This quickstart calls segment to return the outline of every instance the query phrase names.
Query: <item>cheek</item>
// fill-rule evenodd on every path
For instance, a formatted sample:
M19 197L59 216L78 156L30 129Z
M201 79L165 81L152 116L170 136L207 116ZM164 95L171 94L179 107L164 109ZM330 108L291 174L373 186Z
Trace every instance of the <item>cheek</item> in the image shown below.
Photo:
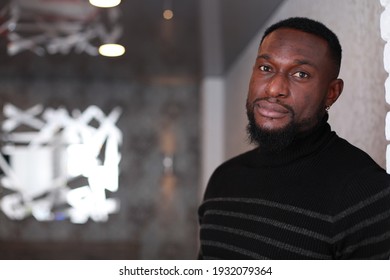
M293 107L297 118L302 119L311 118L317 116L319 111L322 108L323 104L323 100L314 94L320 94L318 93L311 92L307 92L303 94L298 98L295 98Z
M265 83L260 79L254 75L252 75L250 80L249 83L248 98L251 102L252 101L258 98L261 98L263 94L262 94L264 91Z

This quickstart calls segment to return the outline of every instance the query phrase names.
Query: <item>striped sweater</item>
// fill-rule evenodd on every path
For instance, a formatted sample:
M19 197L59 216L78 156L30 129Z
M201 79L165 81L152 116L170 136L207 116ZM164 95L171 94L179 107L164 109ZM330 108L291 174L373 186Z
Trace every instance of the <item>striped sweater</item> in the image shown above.
M199 209L200 233L200 258L205 259L389 259L390 253L390 176L365 153L336 135L326 121L315 129L296 140L284 151L278 154L269 154L256 149L235 157L218 167L211 177L205 193L204 200Z

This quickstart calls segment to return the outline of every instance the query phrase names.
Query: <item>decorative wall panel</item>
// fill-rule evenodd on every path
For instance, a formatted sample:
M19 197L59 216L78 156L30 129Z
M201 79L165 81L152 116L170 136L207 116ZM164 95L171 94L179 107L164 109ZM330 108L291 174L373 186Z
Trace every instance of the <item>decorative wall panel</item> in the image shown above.
M107 247L107 257L123 257L123 251L114 252L120 243L129 247L127 257L141 259L192 258L196 257L197 224L196 211L198 204L199 152L198 129L198 85L192 81L173 81L163 84L128 82L121 80L102 81L97 79L85 82L75 79L52 80L32 79L28 80L16 79L2 79L0 85L0 104L13 103L16 107L27 109L38 103L55 108L63 107L69 110L77 109L84 110L94 104L105 112L109 112L116 107L122 108L122 114L117 123L118 128L123 132L123 142L121 148L122 157L119 166L119 189L110 196L120 200L121 210L116 214L112 214L107 222L99 223L89 220L86 224L76 225L66 221L41 223L32 218L14 222L0 212L0 242L7 244L20 242L35 244L60 243L85 244L85 247L78 245L73 255L81 258L87 256L93 257L93 253L87 252L83 255L76 250L88 248L88 244L114 244ZM175 177L174 183L164 183L164 149L161 141L163 133L168 131L168 145L173 152L172 170ZM2 250L0 257L8 258ZM23 254L19 251L21 255L15 256L23 258ZM57 256L51 251L50 256ZM62 256L59 250L58 259ZM7 191L2 188L0 193ZM169 138L174 138L174 143Z

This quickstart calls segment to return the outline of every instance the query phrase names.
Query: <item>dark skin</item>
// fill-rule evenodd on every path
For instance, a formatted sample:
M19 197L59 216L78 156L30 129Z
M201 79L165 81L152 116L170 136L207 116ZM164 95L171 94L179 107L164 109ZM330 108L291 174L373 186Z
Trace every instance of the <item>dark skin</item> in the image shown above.
M257 126L270 131L283 130L288 124L292 122L300 125L300 132L305 131L315 126L326 112L325 108L332 105L340 95L343 89L343 81L337 78L337 67L331 56L327 42L320 37L294 29L281 28L274 31L267 36L259 47L258 54L253 70L249 86L247 105L253 110Z

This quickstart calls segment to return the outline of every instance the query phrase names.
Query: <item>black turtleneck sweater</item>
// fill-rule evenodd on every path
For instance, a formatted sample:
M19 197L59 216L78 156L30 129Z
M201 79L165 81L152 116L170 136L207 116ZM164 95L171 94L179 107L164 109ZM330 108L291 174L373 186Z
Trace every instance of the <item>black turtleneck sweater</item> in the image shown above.
M219 166L211 177L202 204L199 209L200 233L201 248L199 257L205 259L389 259L390 253L390 176L365 153L336 135L325 120L314 130L299 137L285 150L277 154L264 152L257 148L234 158Z

